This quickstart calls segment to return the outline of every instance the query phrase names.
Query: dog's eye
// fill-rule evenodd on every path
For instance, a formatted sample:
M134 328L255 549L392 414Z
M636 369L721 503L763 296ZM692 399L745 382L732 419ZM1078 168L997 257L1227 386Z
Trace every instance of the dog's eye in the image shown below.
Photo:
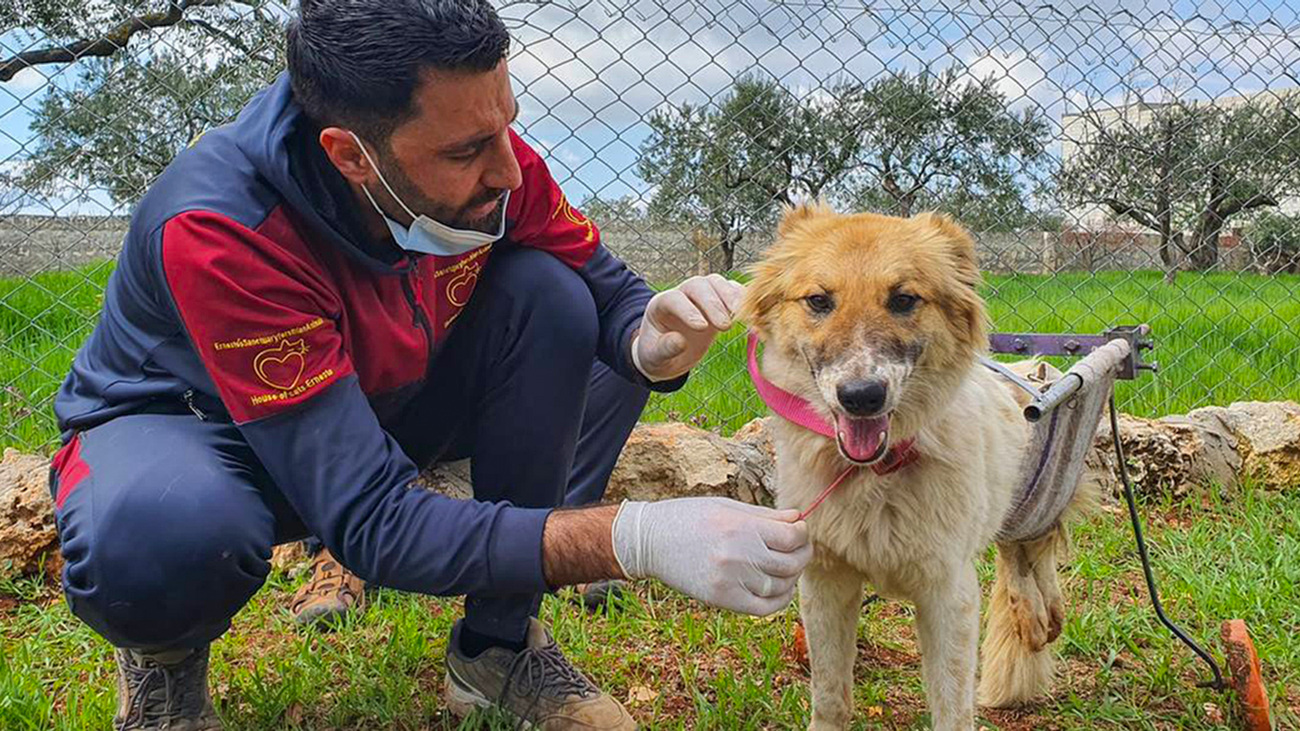
M887 306L890 311L895 314L906 314L912 311L921 299L917 296L900 292L896 292L890 296Z
M829 295L819 293L808 296L805 300L812 311L817 314L824 314L828 313L834 309L834 303Z

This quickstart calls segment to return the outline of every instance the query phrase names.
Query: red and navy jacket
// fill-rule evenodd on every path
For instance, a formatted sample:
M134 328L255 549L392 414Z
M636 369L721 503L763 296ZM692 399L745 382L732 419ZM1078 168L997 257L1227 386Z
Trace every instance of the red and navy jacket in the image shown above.
M117 416L190 400L199 411L231 420L308 527L356 574L381 585L433 594L507 594L545 591L541 560L542 531L548 510L453 499L408 487L419 471L383 426L435 372L428 364L472 294L491 245L456 257L404 256L388 243L383 255L365 233L354 195L320 150L313 126L293 100L286 74L253 98L232 123L207 132L176 157L138 204L106 293L101 319L79 352L56 399L55 412L65 439ZM601 245L597 227L569 205L538 154L511 132L524 184L509 197L506 238L494 246L529 246L547 251L575 270L589 286L599 313L598 356L618 374L656 390L676 389L684 379L651 385L631 364L629 344L653 291Z

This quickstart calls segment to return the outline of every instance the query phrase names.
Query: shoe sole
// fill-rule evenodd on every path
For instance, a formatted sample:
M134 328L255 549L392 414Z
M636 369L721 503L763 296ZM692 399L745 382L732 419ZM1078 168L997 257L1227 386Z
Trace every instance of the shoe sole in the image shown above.
M463 684L457 679L452 671L448 670L446 674L444 685L444 700L449 710L459 718L464 718L479 710L495 709L522 724L521 728L530 730L534 726L526 720L521 720L507 710L503 709L477 691Z

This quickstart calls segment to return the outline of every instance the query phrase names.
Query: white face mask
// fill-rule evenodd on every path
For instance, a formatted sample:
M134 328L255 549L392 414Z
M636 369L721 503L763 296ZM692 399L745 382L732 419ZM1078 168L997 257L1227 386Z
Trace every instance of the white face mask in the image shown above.
M384 219L398 246L405 250L442 256L457 256L497 241L504 235L505 225L504 207L509 203L509 193L507 189L502 202L502 213L498 229L495 233L449 227L425 215L416 215L395 194L355 133L350 132L360 147L363 154L375 170L377 175L387 191L414 221L409 229L388 217L379 207L367 188L361 187L372 204Z

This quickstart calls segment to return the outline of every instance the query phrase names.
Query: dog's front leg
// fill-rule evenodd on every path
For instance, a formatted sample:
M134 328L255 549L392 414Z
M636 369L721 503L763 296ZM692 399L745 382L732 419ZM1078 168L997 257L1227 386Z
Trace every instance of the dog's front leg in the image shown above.
M980 592L975 567L971 564L953 569L948 579L928 586L926 595L917 598L917 628L922 658L922 671L930 713L935 731L967 731L974 728L974 694L979 633Z
M815 731L828 731L848 728L853 709L853 669L856 652L856 630L862 602L862 580L859 574L843 563L833 558L817 556L800 577L800 610L806 633L811 670L812 702L812 721L808 729Z

